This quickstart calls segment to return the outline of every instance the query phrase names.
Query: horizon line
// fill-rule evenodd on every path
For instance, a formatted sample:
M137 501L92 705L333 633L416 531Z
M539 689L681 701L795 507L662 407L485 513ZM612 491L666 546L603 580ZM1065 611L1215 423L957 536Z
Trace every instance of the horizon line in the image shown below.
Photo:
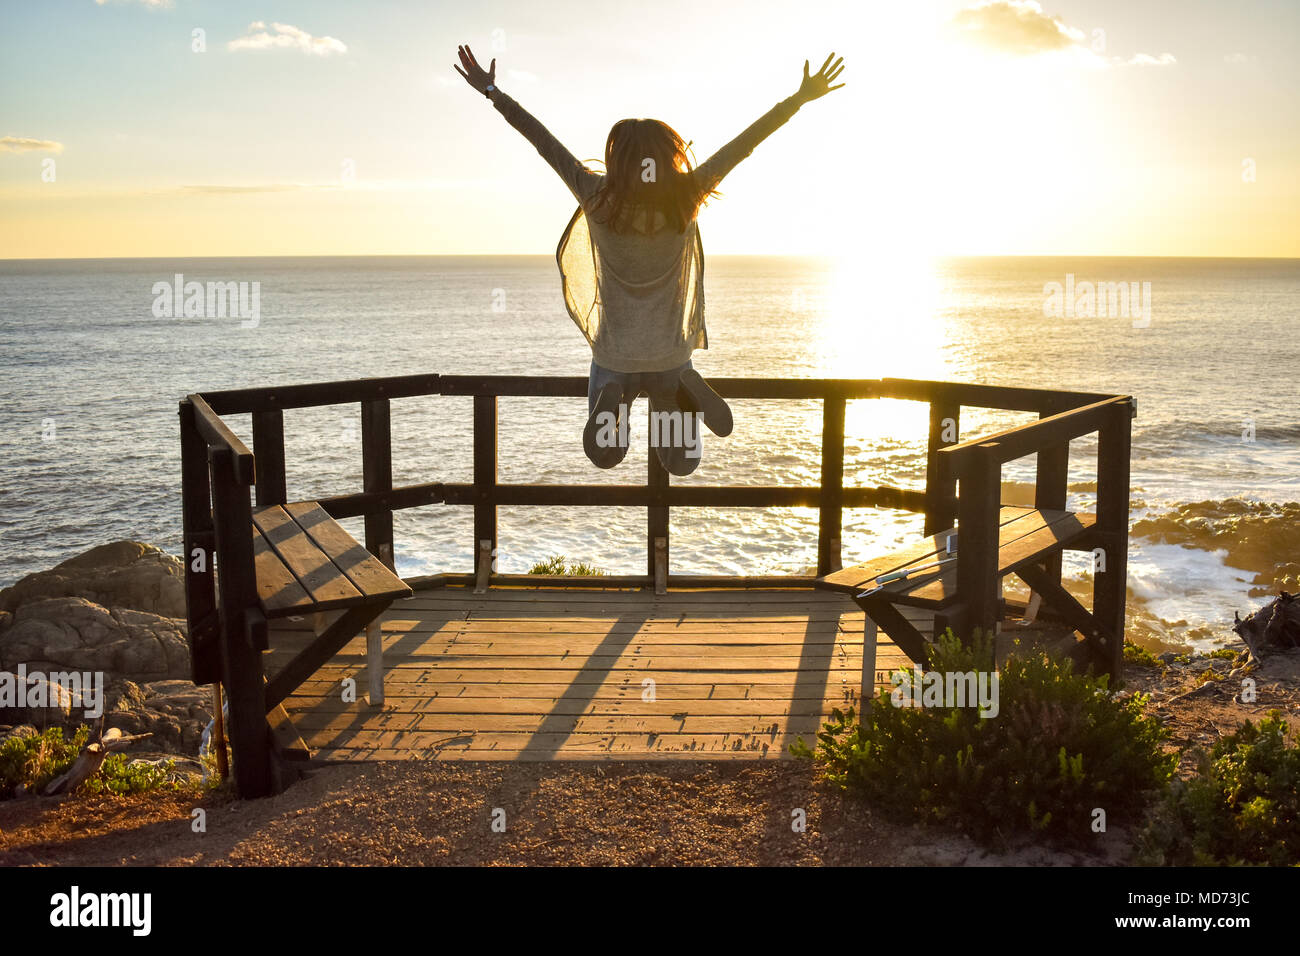
M460 258L536 258L555 259L554 253L357 253L250 255L228 254L172 256L166 255L73 257L0 257L0 263L45 262L98 262L164 260L174 261L224 259L337 259ZM945 253L916 257L922 259L1124 259L1300 261L1300 256L1278 255L1191 255L1039 253L1030 254L1012 253ZM847 257L830 254L796 253L715 253L710 254L709 259L772 258L834 260Z

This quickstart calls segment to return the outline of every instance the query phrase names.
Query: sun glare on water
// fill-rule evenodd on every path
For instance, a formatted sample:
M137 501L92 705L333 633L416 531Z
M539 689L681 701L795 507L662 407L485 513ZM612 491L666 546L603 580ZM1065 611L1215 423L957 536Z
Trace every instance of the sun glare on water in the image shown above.
M939 311L939 284L932 263L923 257L901 259L862 257L839 261L817 329L819 363L827 377L945 379L944 323ZM929 416L925 403L878 400L850 402L846 415L846 436L869 442L903 434L925 434Z

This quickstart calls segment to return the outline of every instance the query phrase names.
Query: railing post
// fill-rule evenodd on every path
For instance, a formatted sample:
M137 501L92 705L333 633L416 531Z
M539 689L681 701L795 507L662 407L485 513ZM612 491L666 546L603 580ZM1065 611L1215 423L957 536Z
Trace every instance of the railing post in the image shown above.
M391 423L390 401L386 398L363 401L361 427L363 464L363 492L386 492L392 490ZM365 515L365 545L367 550L385 564L390 570L395 569L393 518L392 509Z
M841 551L843 497L844 443L846 400L842 393L828 394L823 399L819 523L817 562L817 576L825 575L842 568Z
M952 527L955 514L949 500L956 496L956 477L949 472L948 459L938 454L940 448L960 442L960 404L936 397L931 400L926 475L926 505L924 534L929 535L937 534Z
M957 576L957 595L962 607L959 637L966 643L976 628L993 634L1001 616L997 571L999 538L998 524L1001 466L996 456L997 444L992 442L973 447L961 467L958 509Z
M1035 508L1042 510L1065 510L1067 502L1068 467L1069 459L1069 441L1038 450L1036 465ZM1062 557L1059 552L1044 560L1043 566L1050 578L1057 583L1061 581ZM1040 412L1039 419L1050 417L1060 409L1045 409Z
M229 704L229 737L233 750L234 774L238 792L242 798L264 797L272 792L270 730L266 718L263 668L260 650L250 638L249 623L257 604L254 566L249 488L238 480L231 451L220 447L210 453L212 474L216 541L220 579L219 598L221 633L222 680Z
M220 637L214 569L216 544L211 501L211 489L207 445L195 426L193 404L184 399L179 406L182 470L183 558L185 569L185 586L193 682L199 685L219 682L221 678L221 660Z
M498 547L496 506L495 501L498 470L498 400L496 394L474 395L473 426L473 480L475 489L474 518L474 549L475 573L481 576L490 572Z
M1098 477L1096 536L1101 549L1100 560L1094 564L1094 584L1093 611L1106 645L1098 651L1105 671L1118 679L1122 670L1125 622L1130 481L1131 425L1133 410L1131 401L1115 404L1099 432L1097 473Z
M665 587L670 562L669 507L664 502L664 493L669 486L669 474L661 462L652 442L654 431L652 426L647 446L647 486L655 503L647 508L647 574L655 582L656 592Z
M287 501L283 414L282 409L272 409L267 411L253 412L252 417L255 467L256 503L260 506L282 504Z

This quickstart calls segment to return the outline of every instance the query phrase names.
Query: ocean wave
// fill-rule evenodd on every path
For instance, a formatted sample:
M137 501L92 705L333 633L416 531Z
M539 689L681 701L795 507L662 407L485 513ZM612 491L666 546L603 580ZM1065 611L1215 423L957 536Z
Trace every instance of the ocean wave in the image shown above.
M1300 591L1300 502L1275 503L1229 498L1181 504L1166 512L1140 518L1130 527L1133 538L1161 544L1174 544L1209 552L1222 551L1227 564L1254 573L1252 596L1260 596L1280 590Z

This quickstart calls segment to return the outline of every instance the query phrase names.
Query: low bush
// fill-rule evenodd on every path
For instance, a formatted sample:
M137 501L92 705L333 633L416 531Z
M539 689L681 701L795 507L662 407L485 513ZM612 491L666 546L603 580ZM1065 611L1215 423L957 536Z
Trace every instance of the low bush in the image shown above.
M157 764L145 762L131 763L131 758L123 754L111 754L106 757L97 774L88 779L82 787L89 792L123 795L163 790L181 790L184 785L173 776L174 761L167 761Z
M1142 714L1143 696L1118 699L1109 692L1107 678L1075 673L1071 662L1030 654L1012 654L999 673L997 715L984 717L972 706L895 707L888 691L881 693L863 720L852 710L835 713L819 735L815 752L800 740L791 751L819 759L829 780L864 794L877 806L909 819L951 825L982 842L999 845L1023 834L1066 845L1085 845L1094 834L1100 808L1107 825L1137 825L1153 791L1167 783L1178 757L1162 752L1167 733L1159 722ZM993 672L992 639L980 635L966 648L947 631L929 652L929 670L942 673ZM906 673L913 687L919 678L916 669Z
M1138 860L1144 864L1167 865L1265 864L1294 866L1300 864L1300 745L1288 743L1288 726L1278 711L1272 711L1257 726L1248 720L1234 733L1218 741L1208 754L1201 753L1196 775L1186 781L1174 780L1140 837Z
M543 561L535 563L529 570L528 574L549 575L594 576L604 574L603 570L598 567L582 562L567 563L566 555L553 555Z
M1134 643L1126 641L1123 647L1123 660L1126 665L1153 668L1161 668L1165 666L1162 662L1152 655L1150 651L1143 647Z
M19 786L25 786L28 792L38 791L69 768L89 740L90 729L83 724L70 739L65 739L62 728L54 727L35 735L24 737L9 737L0 744L0 797L11 798Z
M39 793L53 780L69 769L90 739L90 728L83 725L69 738L65 738L63 729L54 727L29 737L9 737L0 744L0 798L12 798L20 785L29 793ZM177 779L172 761L156 764L140 762L132 764L128 754L108 754L95 774L85 781L81 789L89 792L121 795L183 788L184 784Z

